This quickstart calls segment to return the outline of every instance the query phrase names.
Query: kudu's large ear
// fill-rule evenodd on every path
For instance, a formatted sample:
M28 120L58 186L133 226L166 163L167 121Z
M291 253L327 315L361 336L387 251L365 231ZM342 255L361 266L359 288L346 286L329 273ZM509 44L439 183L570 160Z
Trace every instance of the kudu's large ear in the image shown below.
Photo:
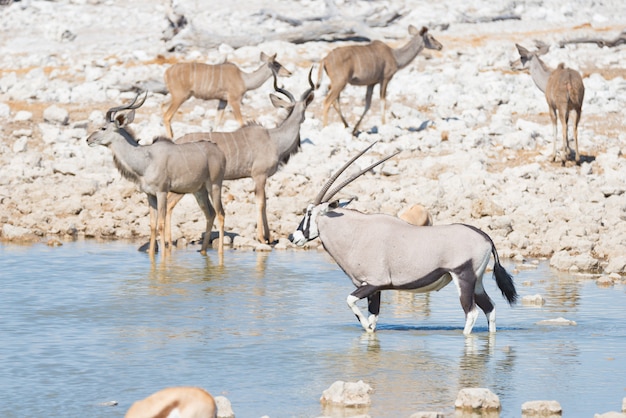
M422 36L428 32L428 28L424 26L423 26L419 32L419 35Z
M278 96L272 93L270 93L270 99L274 107L279 108L285 108L289 109L293 107L295 105L294 104L286 100L285 100Z
M114 119L115 124L117 128L122 128L133 122L135 114L135 110L131 110L131 111L125 114L123 113L116 115Z
M419 32L417 28L413 25L411 25L413 24L409 25L408 30L409 34L413 36L418 34Z

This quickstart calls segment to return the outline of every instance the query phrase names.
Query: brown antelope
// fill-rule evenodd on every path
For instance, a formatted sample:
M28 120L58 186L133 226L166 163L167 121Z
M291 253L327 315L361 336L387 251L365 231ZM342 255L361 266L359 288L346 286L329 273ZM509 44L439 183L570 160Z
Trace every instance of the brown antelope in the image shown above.
M206 228L201 253L205 254L209 244L210 234L217 211L219 230L219 253L223 254L224 214L221 199L221 190L226 162L224 154L215 143L206 142L183 144L177 144L166 138L158 138L150 145L141 146L126 127L134 120L135 110L144 103L147 93L139 103L135 104L140 94L128 105L114 107L108 110L104 127L92 133L87 139L88 146L104 145L112 151L115 165L123 177L135 183L147 194L150 211L150 236L149 255L154 258L157 232L160 237L160 243L162 250L166 248L164 235L167 204L167 196L169 192L182 194L192 193L196 199L206 218ZM116 114L126 110L130 111L126 114Z
M290 92L277 86L276 74L274 74L274 89L288 98L288 102L273 94L269 95L274 106L288 109L289 114L276 128L268 129L256 124L247 125L233 132L212 132L187 134L176 140L176 144L201 141L210 141L216 144L224 153L226 160L226 166L224 176L224 180L234 180L244 178L252 178L255 183L255 193L257 204L257 239L261 242L272 243L266 213L266 202L265 187L267 179L275 173L281 164L287 163L291 155L299 150L300 142L300 127L305 118L305 110L314 98L313 85L311 77L312 68L308 75L309 87L297 101ZM183 195L171 195L168 199L168 218L174 207ZM171 219L166 222L168 241L171 241Z
M357 289L347 297L347 303L365 331L374 332L380 311L381 291L391 289L425 293L440 290L452 281L456 284L466 319L463 334L470 335L478 315L477 304L487 316L489 332L496 332L494 304L485 291L481 280L492 255L494 259L494 274L497 286L510 304L515 302L517 295L512 278L500 263L494 243L486 233L472 226L461 224L433 226L414 226L393 216L381 214L367 214L343 208L353 199L331 201L332 197L348 184L366 172L397 154L388 156L353 175L330 191L332 184L354 161L375 144L372 144L338 170L322 188L313 203L309 204L298 227L291 237L293 243L300 246L318 237L327 251L351 280ZM356 302L364 298L368 299L369 318L364 317Z
M385 123L386 101L386 93L388 84L396 72L406 66L425 48L437 50L442 50L442 45L429 32L425 26L419 31L411 24L408 31L412 37L409 42L400 48L394 49L380 41L374 41L366 45L355 45L339 47L331 51L321 62L318 75L317 87L319 88L324 69L330 79L329 91L324 101L323 108L323 125L327 124L329 109L331 105L336 109L345 127L349 126L340 109L340 94L347 84L367 86L364 111L353 129L353 134L357 134L357 129L370 106L374 86L380 83L381 113L381 118L383 125Z
M424 206L420 204L415 204L400 213L398 217L408 223L418 226L430 226L433 224L432 217L428 210Z
M578 146L578 125L580 120L584 95L584 87L581 75L577 71L565 67L562 62L554 70L547 66L539 57L542 51L531 52L517 43L516 45L519 53L522 66L529 69L532 78L536 85L545 95L550 110L549 114L552 122L554 137L552 161L556 161L557 155L558 130L557 125L557 115L561 122L562 129L563 145L561 160L564 164L569 155L568 130L569 115L572 110L576 112L573 129L575 148L575 160L577 164L581 161Z
M225 106L230 103L235 116L241 127L244 124L240 107L243 96L247 91L259 88L275 72L282 76L288 76L292 74L276 60L276 54L270 56L262 52L260 58L263 64L251 73L244 72L234 64L229 62L213 65L193 62L189 63L176 63L166 70L164 78L168 90L171 96L171 101L163 116L164 124L168 135L173 139L173 132L171 126L171 121L179 106L192 96L204 100L210 100L215 99L219 100L216 126L221 126Z
M129 409L125 415L125 418L166 418L170 417L187 418L217 418L217 407L214 399L206 390L196 387L171 387L159 391L142 400L136 401Z

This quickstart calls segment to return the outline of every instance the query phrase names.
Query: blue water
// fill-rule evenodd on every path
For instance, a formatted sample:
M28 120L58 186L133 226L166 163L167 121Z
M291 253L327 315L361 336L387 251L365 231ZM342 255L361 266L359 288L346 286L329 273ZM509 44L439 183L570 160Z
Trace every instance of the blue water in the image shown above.
M370 417L407 417L416 411L437 410L451 415L458 390L465 387L487 387L499 396L503 407L501 417L520 417L522 403L529 400L558 400L566 417L591 417L596 413L620 410L626 390L626 289L624 284L602 289L589 279L558 273L541 264L537 270L521 270L515 277L520 295L542 294L548 303L542 307L508 306L487 273L485 286L497 305L498 333L490 337L482 314L470 339L462 335L464 320L454 285L427 296L385 291L378 331L373 335L364 334L344 301L353 285L325 253L314 251L276 251L269 253L227 250L221 266L214 250L203 258L194 248L175 250L167 261L152 264L146 254L137 251L137 243L81 241L64 243L62 247L0 245L0 385L2 417L122 417L132 402L167 386L196 385L229 399L237 417L317 417L324 413L319 402L320 394L336 380L368 382L374 389ZM576 326L539 326L535 322L560 317L578 322ZM114 400L118 406L104 406Z

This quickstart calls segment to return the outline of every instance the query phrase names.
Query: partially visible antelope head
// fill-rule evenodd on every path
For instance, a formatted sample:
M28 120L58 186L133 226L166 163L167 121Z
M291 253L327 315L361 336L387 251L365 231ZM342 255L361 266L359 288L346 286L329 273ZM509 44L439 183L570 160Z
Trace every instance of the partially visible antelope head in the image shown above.
M313 240L319 236L317 224L317 217L326 215L333 210L338 208L347 206L355 198L346 199L342 199L331 201L334 196L345 187L360 176L398 154L400 151L391 154L372 164L351 176L329 191L330 188L340 175L355 161L376 144L376 142L374 142L351 159L330 178L322 188L313 202L306 208L304 216L296 230L290 238L293 243L299 246L303 246L307 242Z
M137 101L141 95L140 91L130 104L110 108L106 113L104 126L101 129L94 132L87 138L86 142L91 147L98 145L109 146L112 141L113 135L121 135L127 138L133 135L126 130L127 125L133 122L135 114L135 110L143 105L147 97L147 90L139 103ZM129 110L129 112L118 114L119 112Z
M274 93L270 93L270 99L273 105L278 108L284 108L288 110L290 116L295 110L301 114L301 118L297 121L300 125L305 119L305 115L304 111L314 99L314 92L315 86L312 80L312 75L313 67L311 67L308 76L309 87L301 96L299 100L296 100L294 96L288 91L278 86L277 75L281 75L273 70L274 86L275 91L284 95L288 100L282 98Z

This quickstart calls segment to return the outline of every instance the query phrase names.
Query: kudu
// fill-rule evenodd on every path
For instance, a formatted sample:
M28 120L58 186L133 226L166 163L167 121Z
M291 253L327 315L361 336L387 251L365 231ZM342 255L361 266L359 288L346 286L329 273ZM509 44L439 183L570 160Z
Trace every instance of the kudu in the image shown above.
M171 387L159 391L151 395L144 399L137 401L130 407L125 415L125 418L164 418L168 417L189 418L217 418L217 406L213 397L206 390L196 387Z
M573 128L573 133L575 145L575 162L580 163L580 156L578 146L578 125L580 120L584 95L584 87L581 75L577 71L565 67L563 63L559 64L556 69L550 69L539 57L541 51L531 52L517 43L516 46L519 53L522 66L529 69L532 78L537 87L544 93L549 106L554 136L552 161L557 161L557 144L558 140L557 115L561 122L562 129L563 145L561 160L564 164L569 155L568 128L569 115L572 110L576 112Z
M336 109L345 127L349 126L340 109L340 94L347 84L367 86L364 110L353 130L354 135L370 106L374 86L380 83L381 113L381 118L383 125L385 121L386 105L386 95L388 83L397 71L407 66L424 48L437 50L441 50L443 46L428 31L425 26L419 31L411 24L408 31L412 37L409 42L400 48L394 49L380 41L374 41L366 45L355 45L339 47L331 51L321 62L318 74L317 86L319 89L324 69L330 79L330 87L323 104L323 126L327 125L329 109L331 105Z
M168 90L171 96L171 101L163 116L164 125L170 138L174 138L171 123L173 116L181 105L192 96L201 99L206 100L219 99L216 126L221 126L224 110L227 104L231 104L235 117L241 126L244 124L240 107L243 96L247 91L259 88L275 72L282 76L288 76L292 74L276 60L276 54L270 56L262 52L260 58L263 63L252 73L244 72L234 64L229 62L214 65L192 62L175 64L166 70L164 78Z
M307 207L304 217L291 238L293 243L300 246L318 237L326 250L358 288L347 297L347 303L365 330L370 333L375 330L380 309L381 291L391 289L418 292L428 292L441 289L453 280L457 288L466 318L463 334L470 335L478 315L477 304L487 316L490 332L496 332L494 304L486 293L482 283L482 278L492 253L494 257L494 274L498 287L511 305L515 302L517 295L512 278L501 265L493 242L487 234L472 226L461 224L434 226L414 226L394 216L379 214L367 214L344 208L352 199L346 201L330 200L341 189L364 173L395 155L388 156L353 175L332 190L328 191L334 182L353 162L375 144L372 144L345 164L323 187L312 204ZM369 318L363 315L355 302L364 298L368 299Z
M305 118L305 111L314 98L314 86L311 77L312 68L308 75L309 87L297 101L289 91L278 87L277 83L276 74L274 74L274 89L288 98L288 102L273 94L269 95L274 106L288 108L289 114L276 128L268 129L256 124L249 124L231 133L220 132L190 133L176 140L177 144L200 141L210 141L216 144L224 153L226 160L226 166L224 176L224 180L233 180L245 178L253 178L255 185L255 192L257 207L257 239L261 242L272 243L266 213L266 200L265 187L268 178L277 172L280 165L286 163L292 154L298 151L300 144L300 127ZM168 216L170 216L174 207L182 196L173 195L168 198ZM166 226L171 234L170 222L168 219Z
M156 250L156 237L158 232L160 239L161 250L166 248L164 235L167 203L167 196L169 192L180 194L192 193L196 199L206 218L206 229L200 253L205 254L209 244L210 234L217 212L219 231L219 253L223 254L224 214L221 199L221 191L226 163L224 153L213 143L207 142L183 144L177 144L166 138L158 138L150 145L141 146L126 127L134 120L135 110L143 104L147 96L147 91L142 100L136 104L141 92L130 104L112 108L107 111L104 127L92 133L87 139L87 145L92 146L101 145L109 148L112 152L115 165L123 177L137 184L141 190L147 194L150 212L150 238L149 253L152 259ZM116 114L123 111L130 111L126 114Z

